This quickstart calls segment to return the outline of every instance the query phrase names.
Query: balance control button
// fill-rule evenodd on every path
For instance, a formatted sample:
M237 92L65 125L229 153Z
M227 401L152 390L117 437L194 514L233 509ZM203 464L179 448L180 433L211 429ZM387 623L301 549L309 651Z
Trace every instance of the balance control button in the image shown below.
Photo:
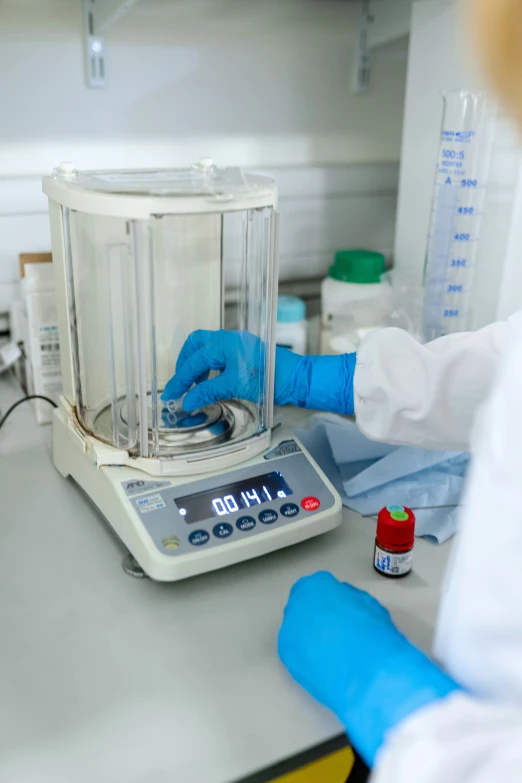
M244 516L239 518L236 522L236 526L239 530L243 532L251 530L255 527L256 523L253 517L249 516Z
M296 504L292 503L287 503L280 507L280 512L284 517L291 518L295 516L299 513L299 508Z
M277 512L271 509L266 509L259 513L258 517L259 521L263 524L273 524L277 520L278 516Z
M227 538L233 533L233 529L231 525L227 523L218 523L213 528L213 533L215 537L220 538Z
M301 505L304 510L309 511L314 511L319 508L320 504L319 499L313 496L310 496L305 498L301 501Z
M176 536L167 536L162 539L163 546L168 550L174 550L180 547L180 539Z
M204 530L196 530L189 535L189 541L191 545L197 546L201 546L207 543L210 537L208 532Z

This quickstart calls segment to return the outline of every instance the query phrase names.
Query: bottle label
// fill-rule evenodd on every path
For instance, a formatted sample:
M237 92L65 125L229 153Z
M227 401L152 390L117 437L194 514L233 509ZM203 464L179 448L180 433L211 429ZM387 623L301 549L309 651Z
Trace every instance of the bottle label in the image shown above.
M383 573L399 576L407 573L412 569L413 553L413 549L407 552L394 554L383 550L376 544L375 551L375 555L374 564L377 569Z

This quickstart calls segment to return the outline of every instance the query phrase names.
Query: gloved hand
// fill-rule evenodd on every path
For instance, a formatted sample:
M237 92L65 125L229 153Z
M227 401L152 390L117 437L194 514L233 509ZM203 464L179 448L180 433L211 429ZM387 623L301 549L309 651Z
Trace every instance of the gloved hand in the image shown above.
M345 726L350 741L369 766L373 765L377 752L383 743L386 732L412 713L431 702L445 697L459 688L457 684L405 638L395 627L387 610L369 594L345 583L341 583L330 573L321 572L301 579L292 588L279 635L278 646L279 656L295 680L315 698L334 712Z
M182 408L190 412L216 401L235 398L257 402L259 390L263 385L265 362L265 346L259 338L245 331L218 331L198 330L189 335L178 357L175 375L166 385L161 397L162 401L177 400L187 391ZM313 408L348 414L354 413L353 392L353 376L355 368L355 353L341 356L323 356L303 357L279 346L276 350L274 401L276 405L293 404L300 407ZM208 380L209 370L219 370L221 374Z

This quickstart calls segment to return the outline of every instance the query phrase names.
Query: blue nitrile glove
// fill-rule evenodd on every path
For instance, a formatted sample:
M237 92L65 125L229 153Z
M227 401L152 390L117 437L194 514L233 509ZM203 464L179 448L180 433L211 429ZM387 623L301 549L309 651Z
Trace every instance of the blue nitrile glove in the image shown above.
M278 640L279 656L295 680L320 702L332 710L344 725L351 742L369 766L373 765L377 752L383 743L386 732L418 709L459 689L458 685L400 633L392 622L389 612L369 594L345 583L341 583L330 573L320 572L298 581L291 590Z
M188 391L183 401L183 408L187 411L193 411L217 401L235 398L258 402L259 377L264 375L265 357L264 345L259 338L245 331L218 331L198 330L189 335L178 357L175 375L166 385L161 397L162 401L177 400ZM300 356L284 348L276 347L274 403L278 405L293 404L300 407L321 409L339 413L350 414L354 413L353 390L353 378L356 360L355 353L338 356ZM221 374L208 380L209 370L219 370Z

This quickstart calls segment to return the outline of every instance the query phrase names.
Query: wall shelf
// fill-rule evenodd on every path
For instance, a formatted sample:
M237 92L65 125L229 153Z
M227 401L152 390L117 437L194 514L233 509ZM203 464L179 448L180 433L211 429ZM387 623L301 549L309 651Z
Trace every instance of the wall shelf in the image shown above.
M107 45L105 41L105 35L113 26L138 0L82 0L85 71L86 85L91 88L102 88L106 86L107 74Z

